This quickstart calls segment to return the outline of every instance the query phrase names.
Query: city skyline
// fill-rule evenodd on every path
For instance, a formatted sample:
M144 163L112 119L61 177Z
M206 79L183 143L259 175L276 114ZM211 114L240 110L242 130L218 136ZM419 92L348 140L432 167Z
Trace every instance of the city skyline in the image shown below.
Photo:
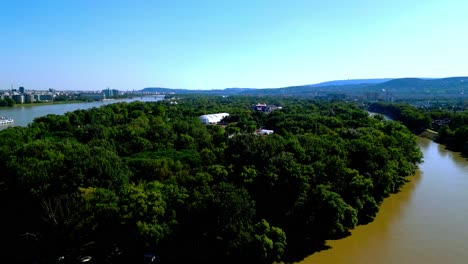
M310 84L342 79L465 76L464 50L468 43L468 37L464 33L468 20L463 16L468 4L460 0L438 1L370 1L366 0L350 1L238 1L234 2L214 1L154 1L150 4L144 1L104 1L98 2L85 0L73 3L64 1L18 2L2 3L0 55L0 90L22 87L33 90L45 90L52 88L63 90L101 90L108 87L124 91L152 87L199 89L219 89L232 87L269 88Z

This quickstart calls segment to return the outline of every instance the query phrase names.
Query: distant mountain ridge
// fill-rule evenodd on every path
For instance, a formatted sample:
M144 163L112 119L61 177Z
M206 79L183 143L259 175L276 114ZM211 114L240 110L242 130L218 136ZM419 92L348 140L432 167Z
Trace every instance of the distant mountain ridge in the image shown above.
M242 88L236 87L220 89L202 90L185 89L177 88L152 87L151 87L146 87L139 91L142 92L184 92L195 91L199 92L214 91L224 91L241 92L249 90L268 89L275 89L286 88L288 87L271 88ZM311 87L316 87L337 86L347 85L364 84L376 84L386 82L394 79L392 78L377 78L373 79L359 79L337 80L329 81L308 85ZM290 88L294 86L289 86Z
M160 93L216 93L220 92L237 93L244 92L250 90L255 90L258 88L227 88L221 89L201 90L187 89L177 88L173 88L153 87L147 87L143 89L138 91L139 92Z
M376 84L386 82L394 79L392 78L378 78L376 79L358 79L338 80L328 81L310 85L312 87L316 87L335 86L347 85L366 84Z
M427 78L398 78L394 79L390 78L370 79L340 80L331 81L314 84L274 88L234 88L203 90L177 89L154 87L148 87L139 91L141 92L183 94L207 94L230 95L286 96L300 96L311 97L324 96L332 94L339 94L356 97L363 97L372 94L377 94L385 92L387 98L390 96L397 99L408 98L466 98L468 90L468 77L450 77L448 78L433 79Z

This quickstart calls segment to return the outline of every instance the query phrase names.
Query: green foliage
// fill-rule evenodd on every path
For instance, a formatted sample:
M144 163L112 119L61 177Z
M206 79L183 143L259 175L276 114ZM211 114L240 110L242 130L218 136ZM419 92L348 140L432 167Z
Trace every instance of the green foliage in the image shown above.
M167 236L170 231L170 225L175 224L174 215L169 212L171 208L167 208L165 193L165 187L161 182L153 181L145 184L141 183L137 185L133 184L129 185L122 191L121 198L121 220L124 225L130 225L136 240L143 240L146 246L153 246Z
M235 263L246 262L267 263L281 260L303 241L318 244L329 238L345 235L358 224L369 222L376 216L379 204L385 197L399 189L415 171L422 157L413 136L407 128L399 123L371 117L353 104L293 99L273 99L284 108L268 113L252 112L249 106L265 99L246 97L183 97L176 106L168 102L150 103L118 103L88 110L79 110L61 115L50 115L38 118L27 128L15 127L0 131L0 200L6 216L0 224L11 227L4 236L5 241L18 241L5 250L11 259L20 251L29 259L55 261L62 255L77 262L82 251L103 263L133 262L149 251L157 254L164 262L210 262ZM213 112L230 112L226 126L200 124L199 115ZM450 125L440 132L459 139L467 136L466 129ZM403 114L410 116L415 128L425 126L426 115L405 110ZM273 129L274 135L259 136L252 133L259 128ZM20 239L26 232L38 240L24 241ZM464 123L465 117L454 117L454 123Z
M379 103L370 104L369 109L370 111L379 113L384 114L389 116L395 120L400 121L404 124L413 132L418 133L423 131L431 126L432 121L428 113L420 111L415 107L411 106L407 104L396 104L379 102Z
M400 121L414 132L418 133L425 129L429 128L438 132L436 139L437 142L444 144L449 148L455 151L459 151L466 155L468 155L468 125L468 111L461 109L456 110L448 107L447 106L435 108L418 108L405 104L376 103L369 106L369 110L389 115L393 118Z
M255 226L255 233L253 241L253 246L254 250L259 251L253 255L259 256L257 261L259 262L270 263L274 261L279 261L284 253L287 243L286 238L286 234L280 228L271 226L265 219L261 219Z
M15 105L15 101L11 98L8 97L4 99L0 99L0 107L11 107Z

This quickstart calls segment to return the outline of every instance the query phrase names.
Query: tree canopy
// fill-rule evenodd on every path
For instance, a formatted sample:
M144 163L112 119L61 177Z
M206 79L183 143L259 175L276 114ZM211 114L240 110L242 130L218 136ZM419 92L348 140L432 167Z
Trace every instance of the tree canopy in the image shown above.
M418 133L426 129L430 129L438 133L435 139L438 143L445 144L449 149L462 152L463 155L468 155L468 111L464 110L455 111L454 109L449 109L446 105L444 108L440 107L432 108L417 108L408 104L400 103L396 104L379 102L370 105L369 110L391 116L392 118L401 122L413 132Z
M173 105L168 101L149 103L136 102L111 104L102 107L37 118L29 127L13 127L0 131L0 202L4 211L1 220L4 258L15 262L75 263L87 255L99 263L138 263L145 254L156 254L163 262L217 262L230 263L245 262L268 263L281 260L299 259L297 246L318 245L327 239L344 235L357 225L371 221L375 216L383 199L400 188L415 171L422 157L412 133L402 124L371 116L350 103L277 98L229 97L206 97L186 96ZM198 117L204 113L230 112L226 125L203 125ZM256 112L248 108L259 100L284 107L270 113ZM257 135L252 132L259 127L274 130L273 135Z

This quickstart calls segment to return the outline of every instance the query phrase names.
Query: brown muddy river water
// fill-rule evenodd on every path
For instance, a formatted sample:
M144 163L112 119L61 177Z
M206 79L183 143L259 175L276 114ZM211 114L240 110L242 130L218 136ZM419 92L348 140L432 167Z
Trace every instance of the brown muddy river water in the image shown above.
M327 245L332 248L314 254L305 258L300 264L338 264L342 263L351 264L393 264L397 263L422 264L468 264L468 160L453 152L446 150L444 146L435 143L425 138L418 138L418 142L424 154L424 161L420 166L419 172L402 188L400 192L385 199L377 216L373 222L367 225L359 226L352 231L352 235L343 239L327 241Z

